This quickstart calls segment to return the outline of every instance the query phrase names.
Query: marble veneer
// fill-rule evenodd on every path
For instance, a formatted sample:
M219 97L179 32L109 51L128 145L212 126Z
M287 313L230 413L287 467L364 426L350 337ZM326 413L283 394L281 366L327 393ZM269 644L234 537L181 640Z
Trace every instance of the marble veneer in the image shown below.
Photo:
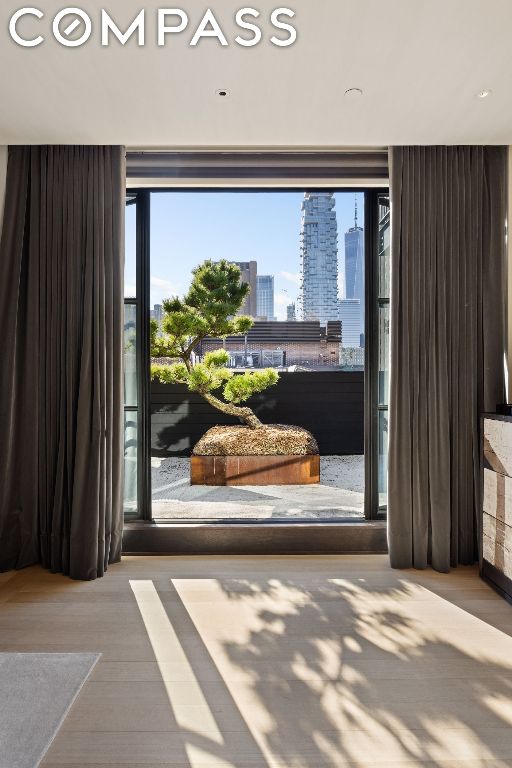
M483 419L483 491L482 552L483 562L482 571L484 575L491 578L507 595L512 595L512 418L487 415ZM488 568L489 563L493 568Z

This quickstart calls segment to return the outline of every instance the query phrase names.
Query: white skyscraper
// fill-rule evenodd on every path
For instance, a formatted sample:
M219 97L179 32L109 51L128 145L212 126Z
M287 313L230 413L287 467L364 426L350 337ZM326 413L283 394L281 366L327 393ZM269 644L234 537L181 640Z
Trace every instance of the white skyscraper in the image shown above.
M328 320L339 320L337 223L333 192L305 192L302 207L300 256L301 264L301 285L300 308L303 320L319 320L324 327Z

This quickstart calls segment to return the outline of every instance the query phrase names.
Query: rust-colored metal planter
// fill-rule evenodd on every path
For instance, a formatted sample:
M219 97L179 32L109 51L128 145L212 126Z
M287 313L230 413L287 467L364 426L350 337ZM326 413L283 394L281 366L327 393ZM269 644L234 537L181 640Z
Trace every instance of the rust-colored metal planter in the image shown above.
M320 483L320 459L318 454L311 455L265 455L243 456L202 456L192 455L191 460L191 485L233 486L240 485L280 485L311 484Z

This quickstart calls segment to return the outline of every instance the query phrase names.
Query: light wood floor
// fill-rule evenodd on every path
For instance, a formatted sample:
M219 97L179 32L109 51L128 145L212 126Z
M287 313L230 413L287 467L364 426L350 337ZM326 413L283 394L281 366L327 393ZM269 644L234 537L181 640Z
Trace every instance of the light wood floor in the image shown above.
M501 768L512 765L512 609L481 582L474 568L461 568L451 574L390 570L384 556L210 558L127 557L102 579L82 584L35 568L0 578L0 634L2 651L100 651L103 655L43 761L44 768L122 768L325 768L362 767Z

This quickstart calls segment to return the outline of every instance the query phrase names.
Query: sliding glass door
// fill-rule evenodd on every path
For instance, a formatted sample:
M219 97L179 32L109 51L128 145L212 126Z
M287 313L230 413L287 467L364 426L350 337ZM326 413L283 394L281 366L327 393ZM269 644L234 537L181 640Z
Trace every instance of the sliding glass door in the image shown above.
M138 486L138 448L139 444L138 425L139 410L138 406L137 325L137 287L136 283L137 249L136 237L137 221L136 195L128 195L126 201L125 224L125 272L124 301L124 432L124 510L125 520L137 519L139 515Z
M147 283L148 279L147 260L149 217L149 194L144 192L128 192L126 197L125 218L125 270L124 303L124 512L126 521L148 519L148 509L147 426L149 418L148 382L149 338L147 303Z
M367 281L366 290L367 304L366 323L367 333L370 342L367 347L366 406L367 415L365 440L367 457L366 472L366 518L377 519L385 516L387 509L388 404L389 392L389 359L390 247L390 212L388 191L376 191L367 197L367 216L370 223L367 235L367 241L372 251L372 258L367 261L366 269Z
M377 307L378 323L378 363L377 372L378 376L377 399L378 423L377 445L378 487L378 507L383 510L387 508L388 433L389 377L390 341L390 218L389 193L380 193L377 200L378 212L378 238L377 253L378 275Z

